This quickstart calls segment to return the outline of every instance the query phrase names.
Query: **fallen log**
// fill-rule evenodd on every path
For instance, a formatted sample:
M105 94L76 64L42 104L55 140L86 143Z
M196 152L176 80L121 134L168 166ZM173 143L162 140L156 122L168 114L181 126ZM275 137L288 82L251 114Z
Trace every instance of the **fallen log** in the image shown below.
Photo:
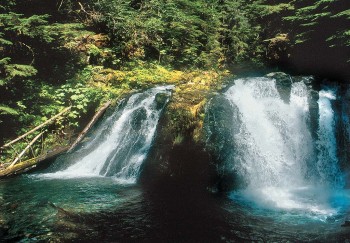
M2 146L1 149L3 149L22 139L36 131L41 128L50 123L61 116L65 113L71 109L71 106L66 108L56 115L46 121L33 129L24 134L17 138Z
M107 101L95 114L91 120L86 126L83 130L78 136L77 138L73 143L69 149L68 152L72 151L85 136L87 133L91 128L98 120L104 113L109 106L111 105L111 101Z
M25 148L14 160L10 165L9 168L13 167L21 158L32 145L41 137L44 132L42 132L36 136Z
M63 146L65 147L60 147L54 150L47 153L31 159L22 162L14 165L12 168L8 167L2 170L0 170L0 179L12 176L23 173L36 167L39 163L43 163L43 162L54 158L66 152L69 148L69 146Z
M105 111L110 105L112 101L108 101L97 111L89 123L79 135L77 139L75 140L73 144L63 147L58 148L50 152L31 159L27 160L23 162L17 163L19 159L16 159L21 156L18 156L12 163L12 167L11 165L4 169L0 171L0 179L20 174L32 169L36 167L40 163L58 156L59 155L71 150L83 139L86 134L90 129L97 121L101 117ZM36 128L26 134L16 139L17 141L35 131L40 128ZM56 119L60 115L61 115L68 111L71 108L69 107L56 115ZM5 145L8 146L15 142L15 139L11 142ZM32 145L30 144L25 148L27 149ZM44 123L39 126L44 126ZM51 120L55 118L53 117Z

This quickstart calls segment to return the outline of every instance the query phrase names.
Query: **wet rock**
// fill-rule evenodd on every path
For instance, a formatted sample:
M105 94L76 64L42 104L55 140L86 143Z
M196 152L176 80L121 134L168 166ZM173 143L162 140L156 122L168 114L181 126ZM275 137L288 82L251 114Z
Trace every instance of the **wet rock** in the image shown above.
M145 108L140 108L133 113L131 123L133 129L136 130L140 130L141 126L142 126L142 122L147 119L147 112Z
M10 205L9 206L10 210L16 210L18 208L19 204L18 203L14 203Z
M266 75L266 77L275 79L276 81L276 87L279 93L281 98L285 103L289 103L290 99L291 86L292 86L293 81L290 75L286 74L282 72L274 72Z
M347 220L344 222L345 223L340 226L342 227L350 227L350 220Z
M212 157L212 162L219 172L215 178L213 178L213 187L215 187L218 192L227 191L240 186L238 181L244 181L239 178L237 173L233 171L228 162L234 160L235 152L236 154L234 136L239 133L242 125L239 109L222 96L216 96L208 104L204 123L204 127L206 136L206 147Z
M8 229L8 225L7 227L5 219L2 216L1 214L0 216L0 239L4 237L6 234L7 236Z
M167 94L163 93L158 93L157 95L156 93L155 99L156 103L156 107L157 109L161 109L167 101L169 97Z
M211 179L216 172L214 166L212 165L210 156L205 147L204 124L206 103L210 98L214 96L218 89L222 88L223 79L218 77L218 74L210 72L202 72L201 75L187 75L180 84L176 85L170 101L164 111L163 115L159 120L157 133L153 145L143 166L143 172L140 178L140 183L149 185L155 183L152 187L166 188L175 185L184 185L183 191L199 192L203 192L207 193L207 187ZM164 101L169 97L160 94L156 98L157 103L162 106ZM201 168L200 173L197 168Z
M75 218L79 217L79 215L74 213L75 212L71 212L58 206L51 202L47 202L49 203L47 204L53 208L57 209L58 212L58 216L63 218L66 217L71 218Z

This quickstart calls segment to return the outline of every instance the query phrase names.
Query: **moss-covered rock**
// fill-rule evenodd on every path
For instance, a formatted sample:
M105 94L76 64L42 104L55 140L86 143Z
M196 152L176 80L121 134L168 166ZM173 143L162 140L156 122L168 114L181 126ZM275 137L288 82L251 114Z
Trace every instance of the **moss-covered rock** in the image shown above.
M208 100L222 87L223 75L215 72L194 72L187 74L188 80L184 80L176 86L172 97L165 110L163 115L159 121L158 130L153 147L148 155L148 159L144 164L144 173L141 175L147 175L147 178L141 176L142 183L174 183L177 185L186 185L186 190L197 191L205 191L209 185L214 184L210 181L215 177L216 172L212 161L211 154L206 151L205 144L205 138L203 126L205 114L205 107Z
M155 98L156 103L156 107L157 109L161 109L163 106L164 108L164 106L169 98L169 96L167 94L163 93L158 93Z

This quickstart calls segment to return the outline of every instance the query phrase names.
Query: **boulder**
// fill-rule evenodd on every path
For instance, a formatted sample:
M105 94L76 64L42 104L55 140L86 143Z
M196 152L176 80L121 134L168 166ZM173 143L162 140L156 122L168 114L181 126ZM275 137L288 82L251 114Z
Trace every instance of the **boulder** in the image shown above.
M342 227L350 227L350 220L347 220L344 222L345 223L340 226Z
M156 107L157 109L161 109L167 101L169 97L166 93L160 93L156 94L155 100L156 102Z
M275 79L276 81L276 87L279 93L281 98L285 103L289 103L290 99L291 86L292 86L293 81L290 75L287 74L282 72L274 72L266 75L266 77Z

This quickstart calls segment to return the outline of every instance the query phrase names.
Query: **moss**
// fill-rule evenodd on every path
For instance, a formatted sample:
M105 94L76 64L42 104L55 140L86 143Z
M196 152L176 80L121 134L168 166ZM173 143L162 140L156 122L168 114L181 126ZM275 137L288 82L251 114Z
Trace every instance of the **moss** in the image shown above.
M159 65L153 64L141 64L136 68L131 68L120 70L107 69L102 67L96 66L92 68L91 85L102 88L114 90L116 93L121 92L128 93L135 89L142 89L161 84L172 84L176 87L170 102L167 107L165 114L166 124L164 133L168 140L174 144L178 144L190 139L196 142L200 141L202 137L202 131L204 114L204 108L207 98L211 93L220 89L225 81L224 77L228 76L229 72L225 71L221 71L209 70L205 71L201 70L183 71L168 69Z
M95 66L89 65L67 84L55 89L47 88L45 95L49 101L46 106L42 106L42 110L49 109L48 118L57 113L56 103L64 108L69 100L69 103L77 108L66 117L47 128L51 132L45 134L45 140L33 146L33 149L24 156L22 160L26 160L46 152L55 147L69 144L72 138L83 126L86 121L90 119L96 109L109 98L115 102L136 90L145 89L156 85L167 84L172 84L176 86L175 90L165 111L164 116L166 121L163 131L165 140L174 146L182 144L188 141L193 141L197 143L202 140L202 132L204 113L204 108L208 96L214 91L221 88L224 78L222 77L227 76L228 72L206 71L185 71L173 70L157 65L151 64L151 65L123 70L116 70L99 66ZM23 150L28 141L22 141L14 146L14 150L9 150L0 154L2 161L10 162L17 152ZM160 95L156 97L159 105L164 105L166 97ZM42 122L38 115L38 125Z
M169 104L165 113L166 124L163 133L175 146L188 141L189 140L199 144L203 139L203 130L204 108L207 101L207 97L211 96L211 94L221 88L224 81L223 77L224 77L228 74L224 72L206 71L193 71L185 74L181 83L177 85L170 103Z

